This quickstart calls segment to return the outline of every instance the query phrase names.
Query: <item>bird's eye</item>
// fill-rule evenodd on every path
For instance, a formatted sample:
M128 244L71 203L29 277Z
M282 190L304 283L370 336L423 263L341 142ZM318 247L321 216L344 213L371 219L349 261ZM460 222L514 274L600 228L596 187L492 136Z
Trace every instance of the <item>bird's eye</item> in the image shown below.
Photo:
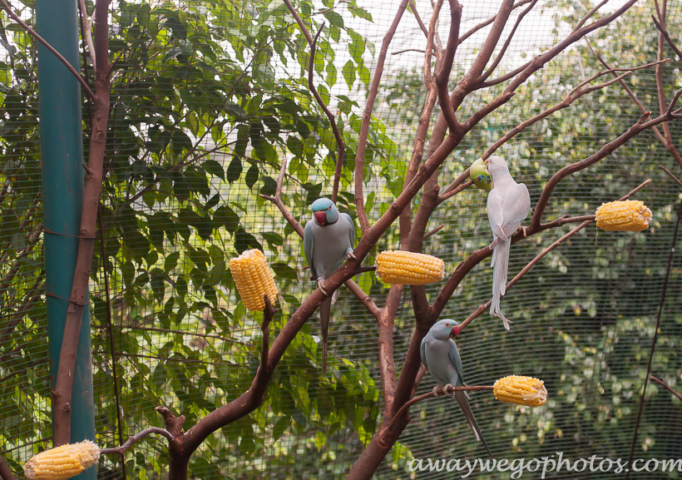
M446 327L450 327L450 324L448 323L445 324Z
M328 210L331 210L331 204L328 208Z

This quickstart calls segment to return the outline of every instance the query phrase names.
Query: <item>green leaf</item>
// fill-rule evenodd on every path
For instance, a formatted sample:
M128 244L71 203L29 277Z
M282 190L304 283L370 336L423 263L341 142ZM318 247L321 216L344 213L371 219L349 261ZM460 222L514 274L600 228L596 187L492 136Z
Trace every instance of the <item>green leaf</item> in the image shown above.
M218 223L224 226L228 232L232 233L236 231L240 223L240 219L238 215L227 205L223 205L217 208L213 216L213 220Z
M324 15L330 23L330 24L339 28L344 28L344 22L342 16L338 13L332 10L327 10L329 11L325 11Z
M353 85L355 81L356 75L356 69L354 64L352 60L348 60L344 66L342 70L343 75L345 79L349 89L353 90Z
M249 189L252 189L255 184L258 180L259 176L259 169L257 165L252 165L247 172L246 176L245 181L246 184Z
M241 175L243 167L242 166L241 157L235 156L230 163L227 170L227 175L226 177L229 183L233 183L239 179Z
M206 160L202 165L202 166L206 172L212 175L220 178L224 180L225 178L225 173L222 165L214 160Z
M164 266L165 273L166 272L170 272L174 270L177 264L179 257L179 253L177 252L172 252L165 257Z
M369 85L370 79L370 70L365 67L364 63L359 63L358 66L358 73L361 80L365 85Z
M273 440L276 441L278 440L290 425L290 417L285 416L279 419L278 419L273 428Z
M271 266L277 277L285 279L297 280L298 276L296 271L288 265L284 263L279 262L277 263L273 263Z
M336 83L337 79L337 70L333 63L329 62L326 67L326 83L327 83L329 87L333 87Z

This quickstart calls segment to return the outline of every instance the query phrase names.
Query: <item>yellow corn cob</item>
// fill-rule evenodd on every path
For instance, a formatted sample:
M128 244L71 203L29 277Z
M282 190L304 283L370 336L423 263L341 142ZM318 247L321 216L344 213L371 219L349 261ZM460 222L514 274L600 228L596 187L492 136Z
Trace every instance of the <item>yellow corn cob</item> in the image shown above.
M507 376L496 381L494 385L494 394L496 398L502 402L535 407L543 405L547 399L547 392L543 381L532 377L520 376Z
M437 282L443 279L444 275L444 263L441 259L428 255L404 251L384 251L379 254L376 260L377 274L383 282L390 284L415 285L422 285Z
M31 458L24 466L24 471L25 475L28 480L64 480L70 478L79 474L85 470L98 463L100 454L100 448L94 443L88 440L79 443L63 445L40 453Z
M276 301L278 292L273 275L269 268L264 255L260 250L254 249L245 251L238 257L230 260L230 269L240 296L246 308L250 311L262 311L265 307L265 303L263 297L266 293L273 306Z
M637 232L645 230L649 225L649 223L652 218L652 213L650 209L646 207L642 201L615 201L608 203L602 204L597 210L596 214L597 226L603 230L608 231L624 231Z

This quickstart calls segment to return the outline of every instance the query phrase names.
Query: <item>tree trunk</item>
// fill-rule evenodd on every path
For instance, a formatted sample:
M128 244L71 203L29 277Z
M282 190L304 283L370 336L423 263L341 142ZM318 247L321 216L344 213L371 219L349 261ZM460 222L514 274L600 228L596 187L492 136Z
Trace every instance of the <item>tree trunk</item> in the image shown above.
M96 76L96 90L93 108L93 118L88 165L86 171L77 259L60 355L56 386L53 392L54 430L55 445L70 443L71 417L71 402L75 363L83 312L87 300L88 286L96 233L96 224L102 181L103 162L105 151L110 98L110 87L108 53L108 0L97 0L95 14L96 26L96 45L98 62Z

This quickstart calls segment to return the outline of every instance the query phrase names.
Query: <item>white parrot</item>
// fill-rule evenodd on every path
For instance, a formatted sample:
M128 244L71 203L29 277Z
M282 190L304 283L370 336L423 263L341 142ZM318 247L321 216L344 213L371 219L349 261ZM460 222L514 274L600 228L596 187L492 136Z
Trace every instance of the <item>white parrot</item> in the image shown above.
M504 316L500 309L500 299L505 293L507 281L507 275L509 252L512 236L520 226L522 221L528 216L530 209L530 195L525 184L516 183L510 174L506 161L498 156L492 156L486 162L487 168L493 179L493 188L488 195L487 204L487 212L494 239L490 246L493 251L491 265L494 269L493 278L493 296L490 310L490 314L502 319L505 328L509 330L511 321Z

